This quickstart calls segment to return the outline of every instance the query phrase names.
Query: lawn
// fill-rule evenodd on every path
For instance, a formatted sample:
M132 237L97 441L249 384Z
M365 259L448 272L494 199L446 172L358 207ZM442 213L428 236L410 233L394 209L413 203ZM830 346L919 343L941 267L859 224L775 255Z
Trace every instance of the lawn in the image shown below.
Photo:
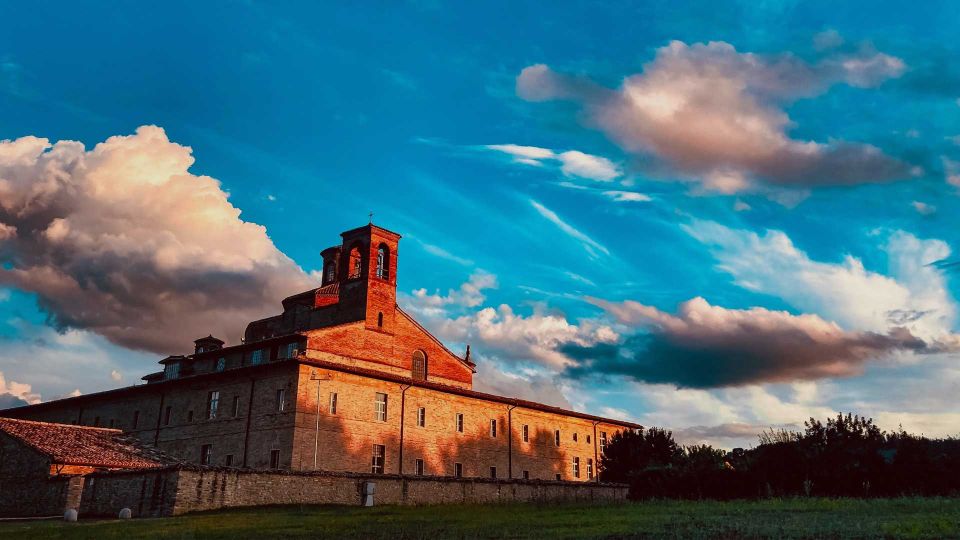
M799 499L721 502L656 501L609 506L571 505L477 505L418 507L387 506L371 508L324 506L273 507L192 514L175 518L95 521L83 521L72 524L55 521L1 523L1 538L88 538L96 540L154 538L220 539L249 538L429 538L659 538L960 538L960 498L904 498L880 500L832 499Z

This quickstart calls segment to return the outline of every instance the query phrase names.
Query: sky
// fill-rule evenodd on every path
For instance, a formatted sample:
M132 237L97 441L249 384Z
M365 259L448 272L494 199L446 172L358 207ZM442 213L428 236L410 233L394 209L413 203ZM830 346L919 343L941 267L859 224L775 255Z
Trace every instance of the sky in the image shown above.
M957 320L960 260L960 22L951 3L833 2L459 2L281 3L235 2L86 5L63 3L0 4L0 407L139 384L166 354L190 352L192 339L210 333L237 345L246 322L279 312L282 297L316 286L322 250L367 220L400 233L398 302L456 351L470 344L477 369L475 388L672 429L682 443L706 442L725 448L756 445L756 433L768 427L802 429L803 420L848 411L871 416L883 427L936 436L960 435L960 327Z

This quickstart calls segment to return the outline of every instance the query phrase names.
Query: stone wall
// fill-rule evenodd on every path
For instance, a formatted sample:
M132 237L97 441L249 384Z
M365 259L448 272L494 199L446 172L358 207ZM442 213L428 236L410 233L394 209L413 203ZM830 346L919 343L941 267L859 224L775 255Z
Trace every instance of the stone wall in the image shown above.
M67 476L50 476L50 460L4 433L0 433L0 517L60 516L71 501L70 496L76 494L76 488L79 478Z
M360 505L363 486L367 481L375 483L374 505L420 505L437 504L547 502L575 501L603 503L625 502L628 489L626 485L566 482L474 479L461 479L445 477L417 477L393 475L364 475L326 472L294 473L275 471L254 471L235 469L172 468L153 472L127 471L95 474L88 477L81 509L81 517L115 516L122 507L131 508L135 517L155 517L226 508L284 504L325 504Z

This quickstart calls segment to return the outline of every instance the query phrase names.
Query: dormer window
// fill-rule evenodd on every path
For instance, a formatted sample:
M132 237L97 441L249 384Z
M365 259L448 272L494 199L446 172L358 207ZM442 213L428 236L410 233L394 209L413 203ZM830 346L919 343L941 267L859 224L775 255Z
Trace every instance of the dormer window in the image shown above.
M164 372L164 377L167 379L174 379L179 378L180 366L179 362L174 362L165 365Z

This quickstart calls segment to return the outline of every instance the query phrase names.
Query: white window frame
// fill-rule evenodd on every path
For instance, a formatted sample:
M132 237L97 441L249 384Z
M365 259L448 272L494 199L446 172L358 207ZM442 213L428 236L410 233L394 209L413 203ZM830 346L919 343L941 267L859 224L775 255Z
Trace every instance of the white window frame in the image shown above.
M286 408L286 389L282 388L276 390L276 404L277 412L285 412Z
M497 420L495 419L491 419L490 422L490 436L493 438L497 438Z
M331 392L329 395L329 402L328 406L329 414L333 415L337 415L337 404L338 396L336 392Z
M574 456L572 460L573 474L574 478L580 478L580 459L578 456Z
M525 424L522 427L522 441L526 443L529 442L529 426Z
M458 433L464 433L464 418L463 413L457 413L455 419L455 428Z
M208 393L207 408L207 419L216 419L218 411L220 395L219 391L211 391Z
M372 453L371 470L372 474L383 474L385 471L385 445L378 444L374 444Z
M377 392L375 396L375 419L382 422L386 422L388 413L387 404L388 397L386 393Z
M418 427L425 427L425 417L426 411L425 407L419 407L417 415L417 423Z
M424 475L424 460L419 458L418 457L415 461L415 475L422 476Z

